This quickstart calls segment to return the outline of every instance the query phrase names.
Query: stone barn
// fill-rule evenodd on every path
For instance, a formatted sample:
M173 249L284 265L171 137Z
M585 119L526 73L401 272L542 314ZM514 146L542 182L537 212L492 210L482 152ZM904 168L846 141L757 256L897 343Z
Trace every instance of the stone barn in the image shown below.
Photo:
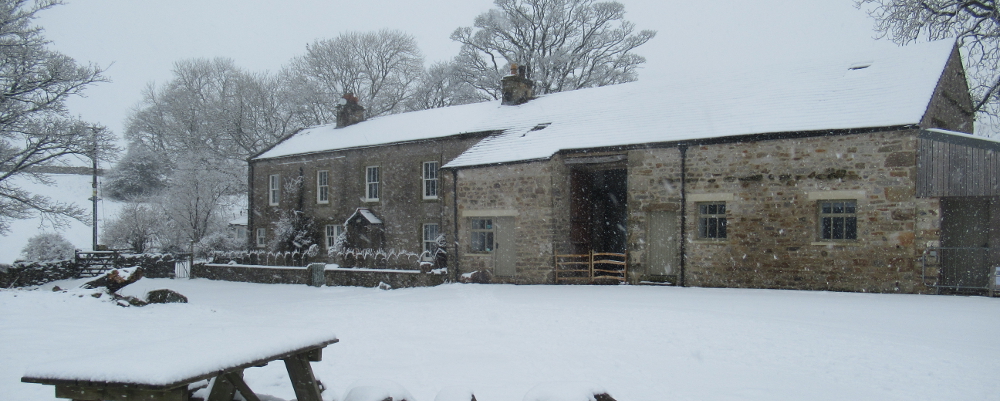
M251 227L265 233L281 205L268 204L268 177L287 171L329 172L329 180L307 191L328 191L329 203L316 202L309 213L335 226L363 206L384 223L386 246L426 251L430 235L446 235L451 273L488 272L494 282L525 284L615 282L710 286L918 293L988 291L1000 262L1000 158L1000 142L967 134L973 130L972 105L960 56L953 42L943 41L899 48L882 54L840 56L698 80L666 78L532 97L528 78L511 79L518 102L500 101L407 113L365 121L345 128L319 127L303 131L252 160ZM374 183L382 188L376 202L364 192ZM429 180L433 183L433 198L427 199Z

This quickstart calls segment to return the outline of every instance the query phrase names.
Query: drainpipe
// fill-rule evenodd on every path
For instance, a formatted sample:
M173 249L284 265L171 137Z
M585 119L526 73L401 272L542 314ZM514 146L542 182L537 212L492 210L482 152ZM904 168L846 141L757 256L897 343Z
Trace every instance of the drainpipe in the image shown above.
M681 164L681 183L680 188L681 200L680 215L681 213L680 232L680 265L679 286L683 287L686 286L685 274L686 272L686 156L688 145L681 144L677 146L680 152Z
M459 279L459 239L458 237L459 233L458 212L457 189L457 169L452 169L453 183L452 193L453 205L453 217L454 229L453 233L454 252L453 262L454 268L453 280L458 283Z

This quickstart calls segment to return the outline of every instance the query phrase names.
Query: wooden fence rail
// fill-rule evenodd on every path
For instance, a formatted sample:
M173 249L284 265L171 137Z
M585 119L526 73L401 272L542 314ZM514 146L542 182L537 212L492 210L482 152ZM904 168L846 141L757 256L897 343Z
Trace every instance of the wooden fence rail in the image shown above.
M627 253L618 253L596 252L591 251L587 254L558 254L554 256L555 268L555 280L556 284L573 283L585 284L627 282Z

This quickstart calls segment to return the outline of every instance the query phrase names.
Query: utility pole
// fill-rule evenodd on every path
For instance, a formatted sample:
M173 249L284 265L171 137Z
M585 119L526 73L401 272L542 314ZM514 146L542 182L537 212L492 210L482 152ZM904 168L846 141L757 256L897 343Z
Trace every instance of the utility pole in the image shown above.
M93 173L92 176L92 196L91 198L93 206L93 237L92 250L97 251L98 249L98 177L97 140L97 128L92 128L93 139L92 158Z

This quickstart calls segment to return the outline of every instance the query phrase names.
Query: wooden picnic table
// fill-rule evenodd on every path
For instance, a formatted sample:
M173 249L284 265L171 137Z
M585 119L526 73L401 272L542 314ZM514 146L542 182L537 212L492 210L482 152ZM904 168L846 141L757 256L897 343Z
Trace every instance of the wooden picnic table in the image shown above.
M168 401L189 401L189 384L208 379L215 379L207 401L231 401L238 390L247 401L260 401L243 379L243 370L252 367L263 366L272 361L283 360L298 401L321 401L319 386L309 363L321 360L323 347L339 341L335 336L312 333L289 333L287 329L261 333L249 338L209 338L194 336L184 339L173 339L169 343L147 344L143 348L128 350L112 355L105 353L50 362L32 368L21 378L22 382L55 385L55 398L66 398L75 400Z

